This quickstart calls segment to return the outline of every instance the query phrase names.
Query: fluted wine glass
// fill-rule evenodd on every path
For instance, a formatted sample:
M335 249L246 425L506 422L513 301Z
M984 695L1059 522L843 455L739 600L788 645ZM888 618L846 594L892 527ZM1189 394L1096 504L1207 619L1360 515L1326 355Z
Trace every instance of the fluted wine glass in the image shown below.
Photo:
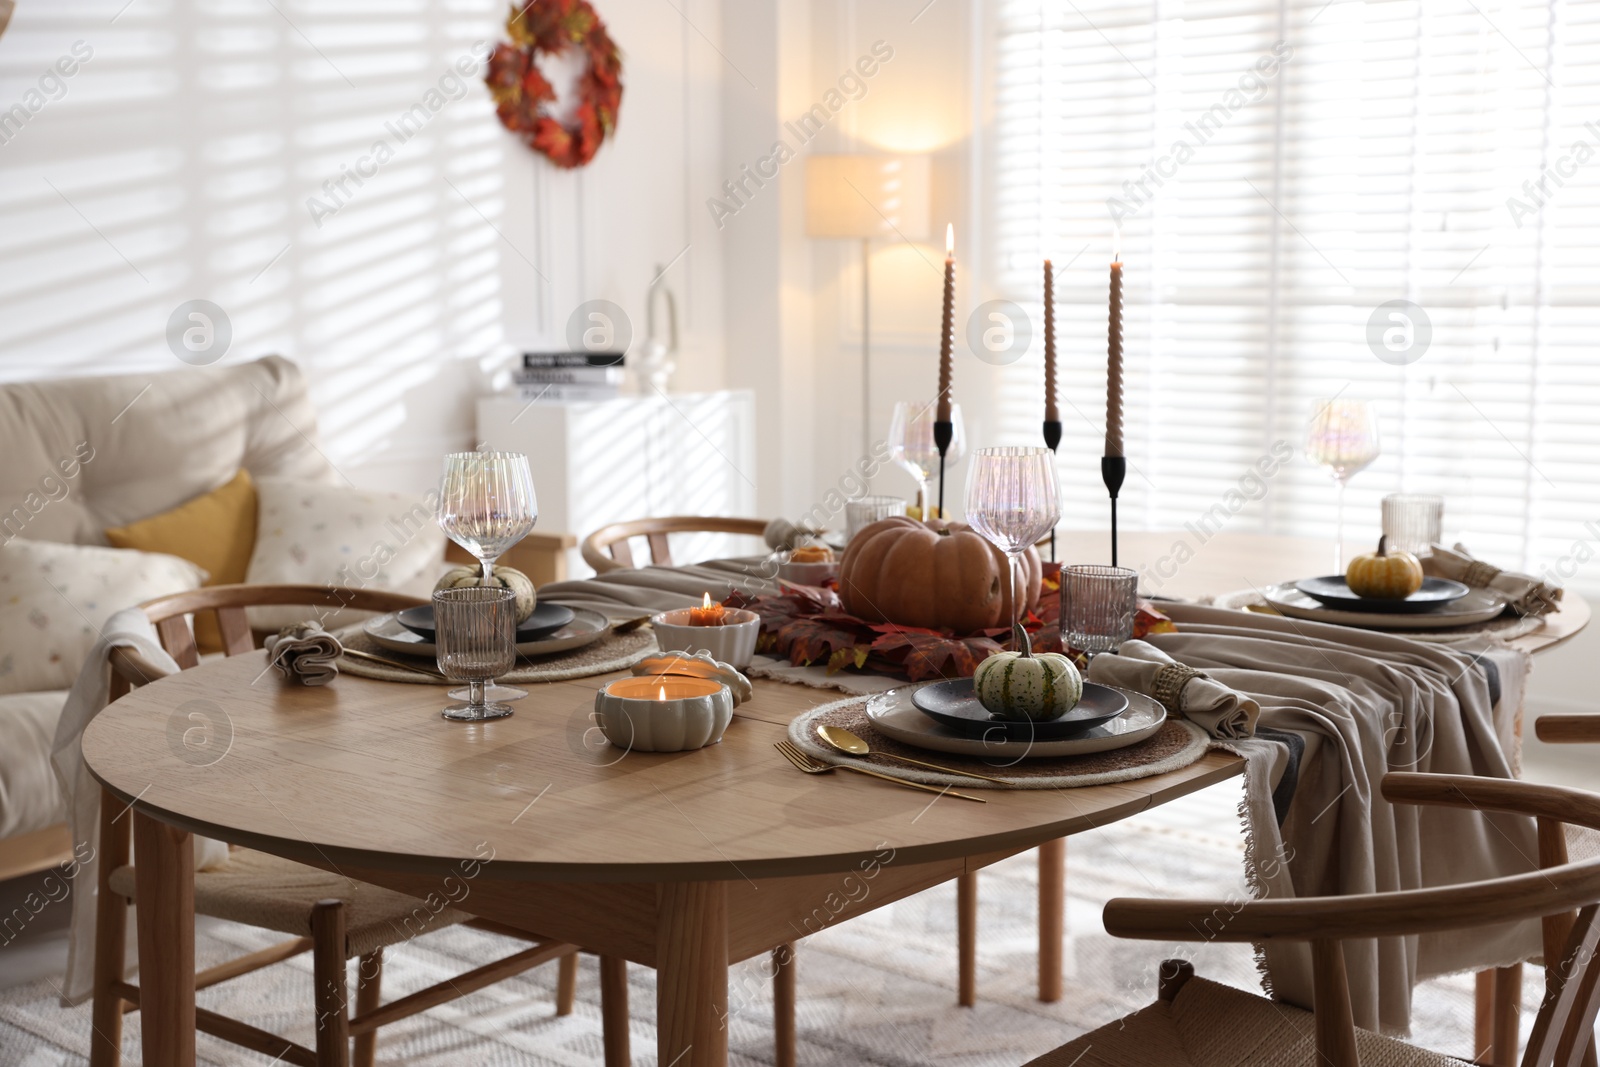
M489 686L495 676L510 670L515 658L515 593L510 589L480 586L435 590L432 598L435 620L436 658L439 671L451 680L468 680L469 686L450 695L465 702L444 708L443 718L461 721L483 721L512 715L512 708L491 699Z
M1014 629L1021 614L1016 578L1018 558L1056 526L1061 514L1053 454L1047 448L1006 446L978 449L973 455L967 478L965 505L967 524L1007 555ZM1014 636L1014 643L1019 649L1022 643Z
M918 483L918 505L923 520L931 517L928 481L939 469L939 454L934 434L937 411L936 400L898 402L895 406L889 433L890 458L908 472ZM960 404L951 404L952 440L945 457L946 470L957 464L965 456L966 442Z
M1343 573L1343 546L1345 489L1350 479L1377 459L1380 453L1380 440L1377 416L1374 406L1369 401L1337 398L1318 401L1314 407L1307 442L1307 455L1313 461L1328 468L1338 487L1335 560L1336 573Z
M436 515L439 527L454 541L480 560L484 585L492 579L494 561L533 530L537 522L538 508L528 456L520 453L492 451L454 453L446 456ZM501 701L526 697L525 690L490 684L490 699ZM468 689L456 689L449 694L456 699L470 699Z

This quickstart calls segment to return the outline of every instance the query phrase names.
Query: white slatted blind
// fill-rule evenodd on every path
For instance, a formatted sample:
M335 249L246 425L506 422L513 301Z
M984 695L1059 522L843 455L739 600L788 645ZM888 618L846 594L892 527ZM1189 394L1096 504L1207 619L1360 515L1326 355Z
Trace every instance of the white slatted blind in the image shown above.
M1378 402L1384 456L1350 484L1349 533L1376 538L1380 497L1390 491L1440 492L1446 499L1445 534L1502 565L1556 570L1572 585L1600 586L1600 3L1530 0L1452 4L1339 0L1133 3L1129 0L1005 0L996 7L989 275L1002 294L1039 313L1041 258L1055 259L1065 435L1061 465L1069 523L1103 525L1106 505L1098 474L1104 404L1106 275L1112 228L1108 197L1125 205L1128 484L1123 507L1128 527L1178 528L1249 496L1227 528L1330 536L1336 498L1329 477L1301 455L1313 400L1334 393ZM1418 361L1401 367L1378 359L1367 343L1368 318L1387 300L1414 300L1432 321L1432 344ZM1038 438L1040 345L1005 372L997 412L1012 444ZM1295 455L1258 490L1249 471L1281 440Z

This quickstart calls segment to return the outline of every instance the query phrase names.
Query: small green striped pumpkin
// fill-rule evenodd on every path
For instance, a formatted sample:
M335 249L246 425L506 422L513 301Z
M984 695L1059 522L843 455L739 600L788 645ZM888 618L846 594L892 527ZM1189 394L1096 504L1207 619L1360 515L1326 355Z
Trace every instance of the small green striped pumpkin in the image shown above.
M1019 626L1015 630L1020 636L1022 651L997 653L981 662L974 673L974 687L981 704L993 715L1002 719L1044 721L1054 719L1073 709L1082 698L1083 682L1079 671L1068 657L1059 653L1033 654L1027 632Z

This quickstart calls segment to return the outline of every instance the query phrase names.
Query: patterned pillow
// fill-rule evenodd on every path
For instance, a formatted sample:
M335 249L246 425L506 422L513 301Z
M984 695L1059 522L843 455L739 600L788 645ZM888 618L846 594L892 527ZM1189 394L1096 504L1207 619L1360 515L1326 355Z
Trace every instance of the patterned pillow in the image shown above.
M259 517L255 547L246 579L249 583L306 583L341 587L409 592L426 598L440 570L446 538L434 520L434 500L416 496L262 477L257 483ZM320 615L318 611L296 607L251 608L249 615L252 628L271 631ZM360 617L358 612L321 613L323 624L331 629Z
M69 689L106 621L114 612L160 596L196 589L208 578L204 569L175 556L124 549L17 539L0 545L0 694Z

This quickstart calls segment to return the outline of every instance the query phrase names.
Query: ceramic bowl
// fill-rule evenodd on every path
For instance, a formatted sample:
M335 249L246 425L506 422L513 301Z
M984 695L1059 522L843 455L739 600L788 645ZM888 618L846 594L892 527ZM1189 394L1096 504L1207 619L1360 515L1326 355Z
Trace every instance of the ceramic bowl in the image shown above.
M821 586L828 578L837 578L839 571L839 564L836 560L827 562L784 562L779 565L778 575L781 579L796 584L810 586Z
M655 614L651 619L659 647L664 651L708 652L713 659L741 669L749 665L754 653L760 627L760 617L751 611L730 608L726 610L724 624L717 626L690 626L690 609L681 609Z
M734 699L727 685L712 680L681 676L633 677L615 680L596 693L595 708L599 728L608 741L622 749L639 752L675 752L693 750L719 742L733 715Z

